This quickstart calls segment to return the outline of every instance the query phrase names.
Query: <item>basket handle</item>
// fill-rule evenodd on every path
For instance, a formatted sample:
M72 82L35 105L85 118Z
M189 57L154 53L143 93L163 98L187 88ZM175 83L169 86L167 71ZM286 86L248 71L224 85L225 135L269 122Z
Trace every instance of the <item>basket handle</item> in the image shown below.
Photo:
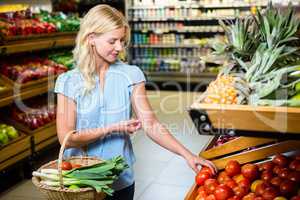
M62 161L63 155L66 145L66 144L68 140L71 135L76 133L76 130L71 130L73 131L69 131L64 138L64 139L61 145L59 153L58 162L58 172L59 178L60 188L63 188L64 187L63 183L62 172Z

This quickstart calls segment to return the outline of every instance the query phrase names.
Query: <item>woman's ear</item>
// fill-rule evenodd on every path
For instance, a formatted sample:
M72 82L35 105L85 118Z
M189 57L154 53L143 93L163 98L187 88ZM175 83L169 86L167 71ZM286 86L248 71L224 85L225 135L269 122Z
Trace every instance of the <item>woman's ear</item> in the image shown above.
M94 46L95 46L95 34L94 33L90 33L88 36L88 39L87 37L89 45Z

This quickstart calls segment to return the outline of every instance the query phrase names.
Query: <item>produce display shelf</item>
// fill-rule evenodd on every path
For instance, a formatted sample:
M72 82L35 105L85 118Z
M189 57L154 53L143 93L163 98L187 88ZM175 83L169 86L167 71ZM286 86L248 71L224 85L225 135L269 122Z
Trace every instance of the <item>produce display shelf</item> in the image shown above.
M38 87L30 89L22 90L19 92L13 91L12 89L11 93L16 93L12 95L7 97L3 98L0 99L0 107L2 107L8 105L12 103L16 100L22 99L23 100L45 93L46 93L50 90L52 90L54 86L53 84L48 84L50 85L42 85Z
M226 134L233 135L240 135L258 137L279 137L286 138L290 137L293 139L299 139L300 133L300 108L286 107L257 106L243 105L234 105L208 104L194 103L189 110L189 114L198 130L199 134L218 135Z
M76 32L56 32L54 33L37 34L25 35L7 36L3 36L1 42L4 44L8 44L12 42L25 41L27 41L39 39L50 39L54 37L73 37L78 33Z
M212 161L216 166L220 170L224 169L226 164L230 160L237 160L240 164L251 163L257 163L266 162L269 158L277 153L294 152L299 151L300 144L300 140L290 140L282 141L275 139L259 138L239 137L235 139L213 148L214 143L216 140L217 136L214 136L214 139L211 140L204 150L199 153L199 156ZM196 184L193 184L186 196L184 200L195 200L198 193L197 191L198 187ZM251 147L259 145L256 149L245 151L244 150L251 146Z
M71 46L75 44L75 38L76 34L69 36L55 36L48 38L37 38L33 40L20 40L8 43L0 46L0 55L10 54L15 53L25 52L37 50L48 49L59 47L66 47Z
M11 96L13 94L12 90L13 92L11 85L10 85L5 81L1 78L0 79L0 85L4 86L5 87L1 90L0 91L0 98L5 98Z
M23 159L31 154L31 152L30 137L19 131L19 137L11 141L6 145L5 146L0 148L0 171L8 166L13 164Z
M194 73L174 72L145 72L145 74L147 78L148 81L161 82L171 81L189 83L208 84L217 77L215 73L201 72L203 73ZM166 78L167 76L167 80Z

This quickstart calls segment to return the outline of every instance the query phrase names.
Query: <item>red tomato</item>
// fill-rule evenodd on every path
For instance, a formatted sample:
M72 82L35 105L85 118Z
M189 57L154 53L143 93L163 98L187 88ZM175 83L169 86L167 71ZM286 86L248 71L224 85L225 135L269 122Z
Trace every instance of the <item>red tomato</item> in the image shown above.
M203 197L203 196L206 197L207 195L206 191L205 190L204 186L200 186L197 191L197 193Z
M247 193L248 195L248 190L244 187L236 186L238 187L233 188L233 191L235 195L236 196L240 198L243 198Z
M272 161L274 163L282 167L284 167L288 165L288 161L287 157L284 157L286 156L280 154L276 154Z
M300 171L300 160L294 160L289 164L289 168L296 171Z
M226 185L232 189L237 186L237 183L233 180L232 179L227 181L226 180L225 185Z
M254 193L250 193L248 194L245 196L244 196L242 200L254 200L256 196Z
M213 194L213 193L219 184L218 183L216 179L210 179L212 178L208 179L204 182L204 187L205 191L209 194Z
M207 196L205 200L216 200L216 197L212 194L211 194Z
M227 175L228 174L224 171L223 171L221 172L220 172L217 178L217 181L221 184L225 183L227 181L232 179Z
M284 180L280 185L280 190L281 194L285 195L286 194L292 193L296 190L295 183L292 181L288 180Z
M82 167L82 165L78 164L72 164L72 167L73 169Z
M290 173L289 169L285 168L284 168L280 170L278 175L279 177L284 179L288 178L289 173Z
M277 165L275 165L273 169L273 173L278 175L280 171L280 170L283 168Z
M283 180L279 177L273 177L271 180L271 184L277 187L279 187Z
M262 170L265 171L272 171L274 166L274 163L270 162L265 162L267 163L263 163L261 166Z
M278 195L277 191L273 188L271 187L270 187L266 188L266 189L262 195L262 197L266 200L272 200Z
M241 174L235 176L234 175L233 180L238 183L240 181L246 178Z
M263 171L262 176L261 174L261 179L266 182L270 182L271 181L273 177L273 173L270 171Z
M205 200L207 198L200 195L197 195L195 199L196 200Z
M195 180L196 183L198 183L196 184L200 186L204 184L205 180L208 180L206 179L210 178L211 175L207 172L201 172L201 171L196 175Z
M247 188L245 189L249 190L250 189L250 185L251 183L248 179L244 178L246 179L242 179L240 182L239 180L238 185L241 187Z
M290 180L298 183L299 181L300 183L300 172L296 171L293 171L289 173L288 178Z
M217 200L226 200L232 196L233 196L233 192L232 189L225 185L219 185L214 192L214 194Z
M266 188L270 187L268 186L270 185L265 182L262 183L257 185L255 190L255 194L258 196L262 196L266 189Z
M253 199L256 200L264 200L264 198L260 196L257 196Z
M290 199L293 200L300 200L300 195L296 196L294 196Z
M242 199L236 196L232 196L234 197L231 197L227 200L240 200Z
M213 175L213 173L210 168L209 168L205 166L203 166L200 171L201 172L206 172L209 173L212 177Z
M232 176L231 177L236 175L240 173L241 171L241 167L239 163L239 162L236 161L236 160L232 160L228 162L225 167L225 170L228 176Z
M70 162L64 161L63 161L61 165L62 170L71 170L72 168L72 166Z
M244 177L249 179L250 180L255 180L258 176L259 175L258 171L258 167L256 165L252 164L246 164L242 166L241 170L242 174Z

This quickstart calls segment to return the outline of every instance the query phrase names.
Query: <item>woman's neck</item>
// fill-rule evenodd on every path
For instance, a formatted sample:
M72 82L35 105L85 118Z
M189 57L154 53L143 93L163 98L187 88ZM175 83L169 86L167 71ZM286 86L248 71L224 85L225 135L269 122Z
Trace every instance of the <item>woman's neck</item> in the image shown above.
M97 59L96 62L97 69L97 73L102 73L106 71L107 71L107 68L108 70L110 64L107 62L106 62L102 59Z

